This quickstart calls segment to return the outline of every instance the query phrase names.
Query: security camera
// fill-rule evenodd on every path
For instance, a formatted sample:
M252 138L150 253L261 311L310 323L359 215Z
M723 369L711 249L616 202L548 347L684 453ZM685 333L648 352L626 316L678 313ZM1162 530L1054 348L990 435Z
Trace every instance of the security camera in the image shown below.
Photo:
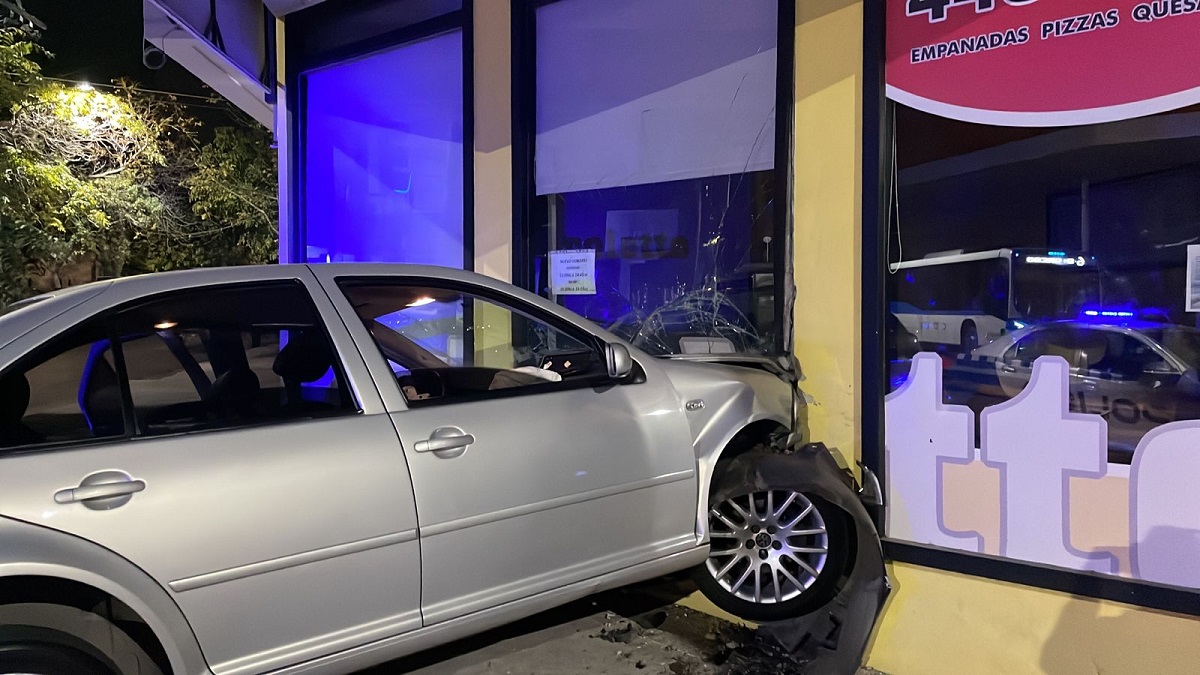
M154 70L158 70L164 67L167 61L167 56L163 50L153 45L146 45L143 51L143 65L149 69Z

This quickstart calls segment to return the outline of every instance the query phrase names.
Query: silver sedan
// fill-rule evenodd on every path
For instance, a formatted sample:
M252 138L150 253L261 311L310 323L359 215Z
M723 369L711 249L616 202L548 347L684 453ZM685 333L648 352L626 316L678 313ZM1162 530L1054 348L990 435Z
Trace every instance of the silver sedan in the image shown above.
M0 673L175 673L348 672L455 639L615 586L693 567L700 588L726 610L757 620L783 619L811 611L832 598L853 546L852 520L815 494L747 479L746 462L802 438L796 375L786 361L747 357L654 358L542 298L480 275L438 268L385 265L284 266L180 272L106 281L57 292L8 308L0 326Z

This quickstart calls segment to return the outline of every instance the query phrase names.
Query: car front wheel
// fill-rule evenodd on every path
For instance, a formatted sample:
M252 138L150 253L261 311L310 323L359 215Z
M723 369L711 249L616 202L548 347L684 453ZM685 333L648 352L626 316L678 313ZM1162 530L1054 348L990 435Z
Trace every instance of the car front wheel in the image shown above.
M843 513L821 498L791 489L763 489L748 485L722 485L719 477L712 494L722 494L721 500L710 504L709 519L711 546L708 561L696 569L694 576L701 591L720 608L742 618L758 621L780 620L803 615L821 607L834 596L848 560L850 531Z
M81 640L67 634L47 629L27 626L1 626L0 631L0 674L43 675L59 675L69 673L73 675L119 675L115 665Z

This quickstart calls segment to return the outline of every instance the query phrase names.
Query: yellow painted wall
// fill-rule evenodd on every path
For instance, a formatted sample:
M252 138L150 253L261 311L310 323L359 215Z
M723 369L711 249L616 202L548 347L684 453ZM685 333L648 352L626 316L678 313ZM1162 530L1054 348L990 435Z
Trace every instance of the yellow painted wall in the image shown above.
M1116 603L1083 599L1059 593L896 563L890 568L895 588L867 664L892 675L1006 675L1034 673L1053 675L1181 675L1200 672L1200 620Z
M505 281L512 280L512 212L511 27L509 0L477 0L473 3L474 55L474 169L475 271ZM475 365L504 368L512 368L512 314L489 303L474 302L474 327Z
M860 457L861 400L857 387L860 378L861 274L862 2L858 0L799 0L797 4L794 174L795 280L795 349L807 377L801 387L816 400L809 413L813 437ZM1041 673L1057 675L1200 673L1200 620L897 563L890 568L895 588L869 652L868 664L892 675L970 675Z
M511 110L511 24L509 0L477 0L473 3L474 57L474 116L475 130L474 167L475 271L509 282L512 277L512 133Z
M861 180L862 2L855 0L801 0L796 3L796 51L794 125L794 235L796 300L794 312L795 351L807 379L800 385L810 397L809 422L813 439L841 450L847 456L861 457L860 352L861 298Z

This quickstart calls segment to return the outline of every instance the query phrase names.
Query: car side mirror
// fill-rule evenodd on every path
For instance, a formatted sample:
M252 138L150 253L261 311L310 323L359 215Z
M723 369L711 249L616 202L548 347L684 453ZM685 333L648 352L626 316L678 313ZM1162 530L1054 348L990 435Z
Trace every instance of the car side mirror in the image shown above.
M628 349L624 344L616 343L608 343L606 346L606 357L608 374L610 378L618 380L623 379L631 373L633 368L633 359Z

